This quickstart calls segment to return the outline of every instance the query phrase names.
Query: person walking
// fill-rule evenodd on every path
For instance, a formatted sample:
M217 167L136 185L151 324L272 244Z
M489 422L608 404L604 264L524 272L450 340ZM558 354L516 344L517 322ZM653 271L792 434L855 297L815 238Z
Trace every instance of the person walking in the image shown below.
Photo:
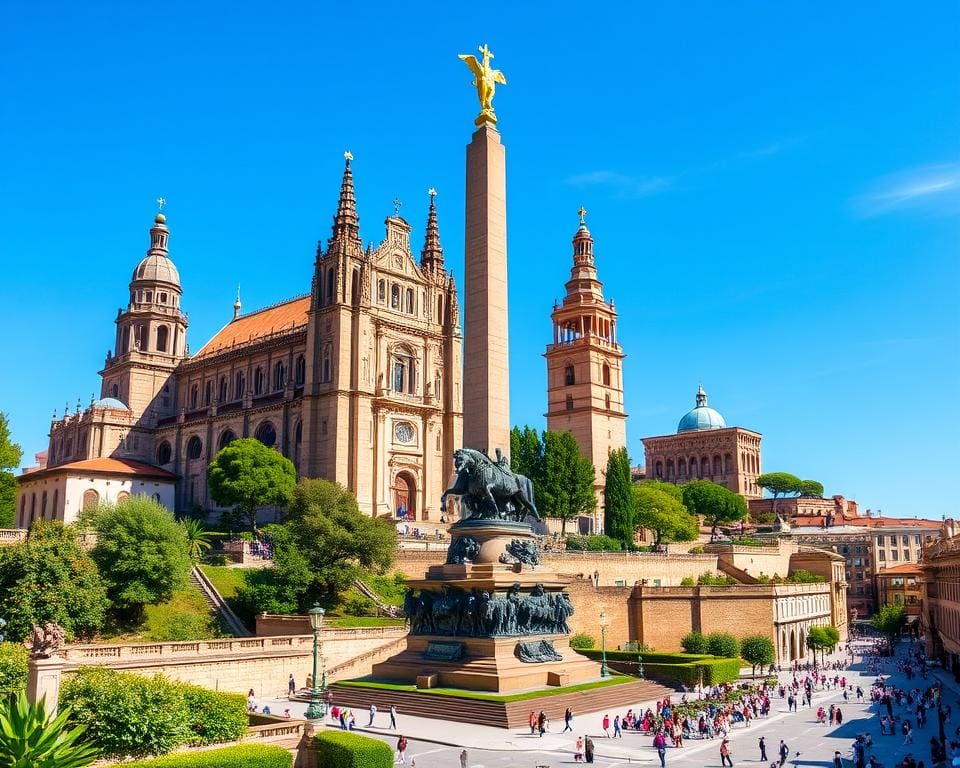
M653 746L656 748L660 763L661 768L665 768L666 740L662 731L658 731L653 740Z
M733 764L730 752L728 739L724 738L721 743L719 751L721 758L721 766L727 766L732 768Z
M536 733L537 721L537 714L535 710L531 710L528 717L528 722L530 730L530 734L533 735Z
M785 742L781 740L779 745L779 749L778 751L780 759L779 760L779 766L784 766L789 755L789 749Z
M377 708L375 704L371 703L369 710L369 719L367 727L373 727L375 717L377 712Z
M396 762L403 764L405 763L405 754L407 747L407 739L402 735L398 738L397 747L398 757Z
M768 760L766 749L765 739L762 735L759 739L760 761L764 763Z
M577 737L575 745L575 749L574 758L575 762L582 762L583 758L583 752L584 744L583 737Z
M296 691L296 686L294 677L291 672L288 679L288 695L293 696Z
M614 731L613 737L618 737L622 738L622 735L620 723L620 717L618 713L614 719L613 723Z
M542 709L537 716L537 728L540 738L542 738L546 730L547 717Z
M902 727L902 731L904 738L903 745L912 744L912 728L909 720L904 720Z
M843 717L841 709L837 707L834 714L835 721L837 726L843 725L842 724Z
M587 736L584 741L584 750L585 758L587 763L594 763L594 744L591 738Z
M573 715L572 710L568 707L565 712L564 717L565 726L562 732L563 733L570 731L572 732L572 727Z
M602 728L607 738L610 738L609 728L610 726L610 719L607 713L602 720Z
M397 714L397 710L395 705L391 703L389 710L389 728L396 731L397 725L396 718Z
M468 753L466 749L463 749L460 754L460 768L467 768L468 762Z

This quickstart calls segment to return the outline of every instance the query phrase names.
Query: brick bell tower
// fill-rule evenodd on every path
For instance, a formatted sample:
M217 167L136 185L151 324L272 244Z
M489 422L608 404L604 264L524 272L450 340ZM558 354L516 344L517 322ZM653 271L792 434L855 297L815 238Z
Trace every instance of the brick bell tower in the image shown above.
M595 467L598 502L594 530L600 530L602 520L604 475L609 451L626 446L626 415L624 411L622 365L625 355L616 338L617 316L613 301L605 301L595 265L592 236L585 223L586 210L580 208L580 224L573 238L573 264L562 303L555 303L552 314L553 342L546 348L548 408L546 415L548 431L572 431L584 456L591 459Z

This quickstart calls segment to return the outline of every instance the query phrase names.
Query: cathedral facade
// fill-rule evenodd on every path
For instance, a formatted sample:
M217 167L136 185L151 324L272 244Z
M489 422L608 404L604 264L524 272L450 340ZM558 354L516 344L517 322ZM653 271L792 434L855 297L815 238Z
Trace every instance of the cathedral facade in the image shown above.
M101 397L86 408L52 421L46 467L23 476L20 488L25 495L47 472L70 473L71 466L97 458L114 458L155 468L176 478L174 505L178 511L217 509L207 490L206 469L218 451L239 437L254 437L293 461L301 477L322 477L340 482L356 495L361 510L370 515L392 515L402 508L411 520L440 520L439 500L452 471L452 451L462 442L462 345L456 285L444 262L432 189L424 245L417 260L411 249L411 226L397 214L386 219L386 234L379 246L362 246L351 164L348 152L331 237L317 248L313 282L307 294L243 315L238 297L231 320L192 356L187 347L188 318L181 307L182 285L168 248L169 231L163 213L158 214L150 231L150 248L133 272L126 309L117 311L115 343L101 370ZM85 495L83 504L116 500L96 493ZM74 517L61 505L45 516L63 519Z

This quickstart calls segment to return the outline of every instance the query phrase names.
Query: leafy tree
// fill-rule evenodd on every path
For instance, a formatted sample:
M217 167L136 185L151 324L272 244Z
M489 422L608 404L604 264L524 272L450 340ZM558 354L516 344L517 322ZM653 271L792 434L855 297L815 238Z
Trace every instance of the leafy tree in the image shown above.
M21 641L28 636L33 626L53 622L63 627L68 638L90 637L103 625L109 604L106 587L92 558L78 543L75 528L64 526L61 522L37 520L24 542L0 549L0 615L9 622L5 632L10 640Z
M235 597L235 610L246 623L252 626L256 615L261 612L280 614L297 613L302 607L307 608L309 602L305 596L313 580L313 574L306 556L296 544L290 528L286 525L273 524L264 527L264 533L273 546L273 565L269 568L247 571L245 582L238 590Z
M112 505L104 504L92 510L88 518L97 535L97 544L91 553L107 584L109 595L114 605L125 618L139 620L145 605L165 602L186 585L192 567L187 536L183 527L177 523L172 513L159 503L145 496L135 496Z
M22 644L11 642L0 642L0 701L5 700L11 694L15 694L25 688L28 672L28 652Z
M696 584L702 586L731 586L737 583L733 577L725 574L715 574L711 572L706 572L699 575Z
M543 445L539 434L536 429L525 425L522 430L518 426L511 429L510 462L512 471L524 475L532 480L535 486L535 495L538 495L539 488L538 483L541 475L543 456Z
M629 548L633 545L635 528L630 459L625 447L609 452L605 478L604 507L604 533L620 541L624 548Z
M887 637L889 648L892 651L906 621L905 606L888 604L882 607L871 619L872 626Z
M797 495L801 496L822 498L824 494L824 488L823 484L815 480L801 480L797 490Z
M20 445L11 441L8 416L0 411L0 528L11 528L15 526L16 518L16 504L17 486L13 472L20 464L22 457L22 449Z
M708 652L714 656L732 658L736 658L739 656L740 644L736 637L729 633L723 632L713 632L706 636Z
M831 651L834 650L839 643L840 639L840 634L838 629L831 625L829 625L824 627Z
M825 581L824 577L813 573L805 569L796 569L786 580L787 582L794 583L822 583Z
M543 433L543 452L540 477L535 489L537 508L543 516L561 520L561 534L565 535L566 522L594 511L597 503L594 491L595 471L592 462L581 454L578 443L571 432L548 432Z
M708 643L706 638L700 631L691 631L684 636L680 642L681 646L687 653L696 654L708 654Z
M807 646L815 657L818 650L823 654L827 649L831 647L830 642L830 637L823 626L813 626L809 632L806 641Z
M232 506L237 508L249 524L252 530L256 530L256 511L258 507L269 505L285 506L296 484L296 469L291 461L278 452L264 445L257 439L245 438L236 440L218 452L208 468L208 485L211 496L219 506Z
M67 722L71 714L69 709L62 710L55 718L48 718L43 701L32 703L28 701L25 693L21 692L15 697L8 697L5 702L0 703L0 766L7 768L83 768L91 764L99 755L97 748L81 739L86 728L80 726L68 730Z
M211 540L210 533L205 529L200 521L195 518L185 518L187 519L180 521L187 539L189 556L193 562L197 562L202 558L204 554L211 546Z
M683 503L690 512L703 518L705 523L711 526L714 535L718 526L731 523L745 519L747 515L747 506L743 497L730 491L724 487L706 480L696 480L683 486Z
M801 479L792 474L784 472L773 472L759 475L756 480L756 484L760 487L770 492L773 497L773 506L775 512L776 510L778 497L788 494L799 494L801 487Z
M775 649L773 641L766 635L759 634L745 637L740 641L740 656L752 666L752 673L755 677L757 667L763 668L772 664L775 659Z
M665 493L673 497L679 502L683 503L683 488L677 484L666 482L656 479L642 480L639 485L652 488Z
M696 540L698 533L697 519L689 514L685 506L671 494L649 484L643 483L632 486L634 513L633 517L635 526L646 528L654 532L654 546L659 547L662 542Z

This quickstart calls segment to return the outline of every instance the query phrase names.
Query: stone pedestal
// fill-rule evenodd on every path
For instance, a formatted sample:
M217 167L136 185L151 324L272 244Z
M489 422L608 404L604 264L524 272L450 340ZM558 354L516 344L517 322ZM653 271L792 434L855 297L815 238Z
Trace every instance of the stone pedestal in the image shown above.
M423 579L408 581L407 611L412 623L406 650L373 667L373 677L426 685L505 693L588 681L600 678L600 666L571 650L566 620L573 610L565 591L569 581L554 572L539 569L536 541L528 524L495 520L467 520L450 527L452 539L446 565L431 566Z
M43 700L48 716L54 717L57 713L61 675L66 661L57 655L49 658L30 658L29 663L27 685L27 697L30 702L37 703Z

